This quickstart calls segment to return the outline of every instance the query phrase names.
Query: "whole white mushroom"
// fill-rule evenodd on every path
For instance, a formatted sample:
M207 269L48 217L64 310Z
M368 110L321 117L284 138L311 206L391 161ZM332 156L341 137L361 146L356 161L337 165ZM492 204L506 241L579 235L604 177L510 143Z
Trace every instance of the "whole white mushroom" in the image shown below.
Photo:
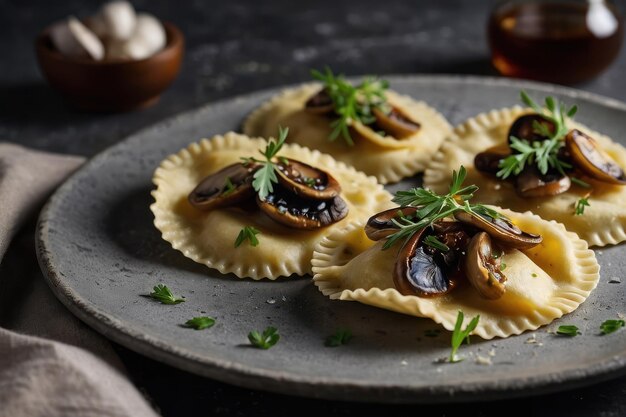
M112 41L107 44L107 57L113 59L128 58L137 60L147 58L162 49L166 44L166 33L164 28L158 19L151 15L146 13L141 13L137 15L136 26L132 35L127 41Z
M95 60L102 60L104 56L104 45L97 36L77 19L71 15L67 20L58 23L53 26L50 33L51 40L56 49L62 54L68 57L79 58L91 58Z
M103 5L97 15L93 19L92 25L100 37L107 38L118 41L127 40L131 37L135 29L137 19L135 11L132 5L126 1L113 1Z

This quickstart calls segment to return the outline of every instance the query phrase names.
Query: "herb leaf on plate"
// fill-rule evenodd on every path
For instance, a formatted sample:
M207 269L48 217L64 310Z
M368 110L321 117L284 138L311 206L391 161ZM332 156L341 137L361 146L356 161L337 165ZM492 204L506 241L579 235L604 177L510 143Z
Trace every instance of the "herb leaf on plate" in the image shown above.
M170 304L168 305L177 304L183 302L185 302L184 298L176 296L171 291L167 286L162 284L158 284L153 288L153 292L149 294L151 298L155 299L163 304Z

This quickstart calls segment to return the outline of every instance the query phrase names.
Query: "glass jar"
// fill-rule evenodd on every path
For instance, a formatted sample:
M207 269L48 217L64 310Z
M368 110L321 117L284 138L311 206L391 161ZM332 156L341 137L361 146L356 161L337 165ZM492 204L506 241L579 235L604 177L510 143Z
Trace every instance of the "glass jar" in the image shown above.
M501 3L493 9L488 22L488 37L492 53L492 63L499 72L507 76L567 84L577 83L594 77L607 68L617 56L621 47L623 36L623 19L615 7L605 0L568 1L558 0L538 0L524 1L520 0Z

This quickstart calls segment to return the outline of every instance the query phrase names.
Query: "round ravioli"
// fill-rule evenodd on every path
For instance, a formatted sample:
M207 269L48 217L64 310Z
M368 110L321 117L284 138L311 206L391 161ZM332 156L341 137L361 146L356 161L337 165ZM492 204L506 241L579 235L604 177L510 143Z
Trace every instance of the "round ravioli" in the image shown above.
M543 241L538 246L522 251L514 249L505 250L501 261L506 264L505 272L507 279L505 295L496 300L488 300L480 297L477 291L466 282L460 282L454 290L444 296L427 298L403 295L394 286L392 275L398 248L382 249L383 241L370 241L365 234L362 223L353 223L343 230L335 230L317 245L312 260L315 284L323 294L333 299L358 301L365 304L419 317L430 318L450 331L454 329L458 311L463 311L467 321L480 314L478 326L473 333L485 339L504 337L535 329L573 311L587 298L598 282L600 268L594 255L585 242L556 222L544 220L531 213L517 213L507 210L498 210L524 231L542 235Z
M356 137L354 145L349 145L340 137L333 141L329 140L332 118L322 115L313 114L305 110L305 102L322 88L319 84L307 84L298 88L286 90L261 106L249 115L244 124L244 133L250 136L270 137L275 134L279 126L288 127L290 132L289 140L331 155L336 159L377 178L383 184L396 182L424 170L428 162L451 131L451 127L444 117L428 105L392 91L386 91L387 100L391 105L400 109L421 125L415 134L403 139L398 139L388 136L382 136L367 126L357 122L352 124L352 128L368 139Z
M311 272L310 262L315 244L333 229L344 227L348 222L368 218L372 213L392 206L391 197L373 177L368 177L326 155L295 145L284 145L279 156L295 159L325 170L333 175L339 182L342 188L341 196L349 207L349 213L344 219L327 227L311 231L294 229L278 224L258 209L250 211L238 208L223 208L206 211L197 210L188 201L188 195L203 178L233 163L240 162L242 157L256 156L268 143L262 139L254 139L234 133L228 133L223 136L218 136L195 143L162 161L154 174L153 181L157 188L152 192L155 202L150 206L155 218L154 223L164 239L188 258L224 273L233 273L239 277L250 277L254 279L268 278L273 279L294 274L303 275ZM259 244L254 246L245 242L236 248L234 243L239 233L245 226L252 226L261 232L258 236Z
M467 182L476 185L480 188L476 193L473 201L505 207L519 212L531 211L546 219L555 220L565 225L568 230L575 232L592 246L601 246L618 243L626 240L626 186L613 185L596 181L587 177L581 178L592 186L592 191L588 199L590 206L586 207L582 215L575 215L575 207L578 200L586 196L589 190L573 183L569 190L556 196L531 198L518 196L512 183L480 172L474 167L474 159L477 154L493 146L506 143L508 130L515 119L524 114L531 113L529 109L515 107L481 114L467 121L456 128L450 138L446 140L427 168L424 175L424 187L429 188L436 192L446 192L452 175L452 171L463 165L467 170ZM626 167L626 149L606 136L591 130L577 123L569 122L567 127L578 129L594 138L602 150L612 157L622 167Z

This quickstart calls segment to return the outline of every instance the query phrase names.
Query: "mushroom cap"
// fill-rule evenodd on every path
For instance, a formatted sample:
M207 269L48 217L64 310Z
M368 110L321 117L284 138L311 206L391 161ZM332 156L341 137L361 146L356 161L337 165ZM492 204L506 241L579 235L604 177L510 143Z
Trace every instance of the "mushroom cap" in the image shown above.
M547 127L553 134L556 128L553 122L548 120L540 114L534 113L532 114L528 114L518 117L512 124L507 135L507 140L511 143L511 137L517 137L515 138L526 140L530 142L541 141L548 139L549 138L535 131L535 124L539 123Z
M338 181L329 173L323 170L293 159L283 158L277 164L278 181L286 188L296 194L308 199L327 200L339 195L341 191L341 187ZM285 160L287 164L283 163Z
M593 138L578 130L574 129L569 132L565 138L566 147L575 166L590 177L599 181L613 184L626 185L626 177L622 168L608 155L599 148L596 142Z
M502 145L497 145L477 154L474 159L474 164L477 170L495 175L500 169L500 161L511 154L511 149L508 144L500 144Z
M400 216L405 217L411 217L417 212L418 208L414 207L397 207L383 211L374 215L369 218L365 226L365 232L369 239L376 241L386 238L390 235L398 231L398 227L393 223L392 219L398 219Z
M515 179L516 191L521 197L542 197L558 195L568 190L572 184L569 176L562 174L554 170L542 175L535 165L527 166Z
M464 223L475 227L488 233L492 239L503 245L513 248L520 249L526 249L537 245L542 242L542 236L528 233L521 230L516 226L507 218L503 216L494 218L484 214L470 213L460 211L453 214L456 219Z
M507 279L500 269L500 258L495 258L490 236L485 232L479 232L473 236L468 246L464 264L464 270L466 278L482 297L491 300L500 298L506 291L505 283Z
M313 200L304 198L295 194L278 184L277 184L272 192L262 201L257 195L257 204L262 211L274 220L279 223L289 227L308 230L317 229L338 222L347 216L349 209L345 201L339 195L327 200Z
M188 196L189 202L195 207L202 210L209 210L221 207L233 205L254 197L254 190L252 186L253 174L259 166L253 165L245 166L239 162L228 166L204 178L194 189ZM228 181L235 187L230 190L228 188Z
M376 119L376 124L378 128L397 139L404 139L413 135L418 132L421 126L419 122L412 120L411 116L398 107L390 106L390 111L387 113L376 107L373 108L372 112Z
M322 115L327 114L334 112L334 103L332 99L325 88L323 88L318 92L307 100L305 104L305 110L310 113Z

